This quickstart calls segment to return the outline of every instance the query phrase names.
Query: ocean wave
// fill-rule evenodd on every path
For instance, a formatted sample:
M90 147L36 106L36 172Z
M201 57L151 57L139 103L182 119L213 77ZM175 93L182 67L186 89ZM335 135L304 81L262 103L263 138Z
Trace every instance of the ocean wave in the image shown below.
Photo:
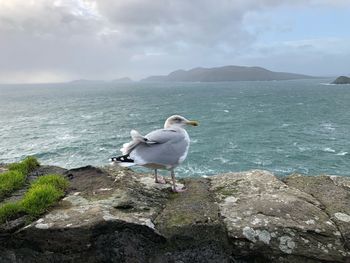
M206 166L202 166L190 164L186 164L188 165L179 166L181 167L177 168L177 172L176 173L181 177L188 177L193 176L197 177L198 176L202 177L203 176L212 175L217 173L217 171Z
M285 167L286 168L280 167L275 167L277 168L272 168L272 171L277 174L290 174L296 171L294 169Z
M229 162L231 160L221 157L217 157L212 159L215 161L219 161L223 164L225 164Z
M90 119L93 117L90 115L86 115L82 114L81 117L84 119Z
M285 123L284 122L281 126L281 128L289 127L291 124Z
M345 151L341 151L335 155L340 156L344 156L348 154L349 153Z
M309 169L306 167L300 167L296 168L288 167L274 167L276 168L271 168L271 171L276 174L289 175L289 174L298 173L305 174L309 174Z
M330 123L322 123L320 126L325 130L334 131L336 128L335 129L334 124Z
M326 147L322 149L322 151L331 153L335 153L336 151L333 149L329 147Z
M311 150L311 148L310 147L302 146L300 146L296 147L298 148L300 152L303 152Z
M56 136L56 139L60 140L64 140L64 141L68 140L72 140L78 137L72 135L68 133L66 134Z
M257 160L253 160L252 162L257 165L262 166L267 166L272 164L272 161L268 160L267 160L255 159Z

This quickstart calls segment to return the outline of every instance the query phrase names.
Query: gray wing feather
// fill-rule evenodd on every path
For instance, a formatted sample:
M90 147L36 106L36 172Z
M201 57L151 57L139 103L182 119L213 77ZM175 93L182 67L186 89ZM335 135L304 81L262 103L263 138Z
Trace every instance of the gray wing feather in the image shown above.
M147 142L145 143L158 143L160 144L165 143L169 141L177 141L183 139L183 134L175 130L167 129L160 129L150 132L150 133L143 137L147 139Z
M150 133L145 136L148 142L139 144L131 153L130 156L137 164L142 165L149 163L159 164L166 165L174 165L178 164L180 157L184 155L187 149L188 143L185 138L184 134L175 130L164 129L160 130L157 130Z

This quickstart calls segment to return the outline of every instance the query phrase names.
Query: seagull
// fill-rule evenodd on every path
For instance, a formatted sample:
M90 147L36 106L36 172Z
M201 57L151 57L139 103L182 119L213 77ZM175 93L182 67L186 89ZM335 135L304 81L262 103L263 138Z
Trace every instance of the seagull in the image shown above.
M122 148L121 147L122 156L111 158L111 161L123 167L128 167L136 165L154 169L155 182L165 184L165 180L157 175L157 169L163 169L170 170L172 181L172 190L175 192L182 192L186 189L180 189L176 187L174 169L186 159L188 152L190 143L190 139L185 127L189 125L196 126L200 125L197 121L189 120L179 115L173 115L166 120L163 129L158 129L151 132L144 136L135 130L131 130L130 134L132 139L130 142L124 144Z

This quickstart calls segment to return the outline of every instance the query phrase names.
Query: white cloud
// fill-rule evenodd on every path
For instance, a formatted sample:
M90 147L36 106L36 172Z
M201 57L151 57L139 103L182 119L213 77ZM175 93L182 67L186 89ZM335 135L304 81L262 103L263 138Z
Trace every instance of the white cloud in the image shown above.
M315 1L289 0L285 1L273 0L222 0L218 1L206 0L130 0L126 1L112 0L0 0L0 82L32 81L41 78L45 81L74 78L100 79L127 75L138 78L157 73L166 73L173 69L200 66L212 66L228 64L251 63L256 65L265 54L260 50L275 50L273 56L280 52L289 52L287 43L279 43L259 48L259 36L270 30L292 30L287 26L261 23L260 32L250 29L245 19L248 15L258 16L281 6L333 6L343 8L347 1ZM340 41L319 46L314 43L300 43L299 49L292 45L293 53L309 46L313 52L321 52L332 45L341 46Z

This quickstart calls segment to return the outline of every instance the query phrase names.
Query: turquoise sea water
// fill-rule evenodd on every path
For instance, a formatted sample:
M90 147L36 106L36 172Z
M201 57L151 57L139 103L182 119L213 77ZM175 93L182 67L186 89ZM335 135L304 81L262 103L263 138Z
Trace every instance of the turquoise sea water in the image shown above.
M116 83L13 85L0 85L0 162L10 162L19 160L28 155L36 155L42 163L53 164L69 168L87 165L108 165L108 158L119 153L120 146L129 140L129 131L134 128L145 134L154 129L160 128L168 116L176 113L200 121L200 126L188 128L192 142L187 160L177 170L178 176L200 176L232 171L239 171L258 168L269 170L281 176L295 172L312 175L325 173L350 176L350 85L324 85L331 80L323 79L264 82L186 83Z

